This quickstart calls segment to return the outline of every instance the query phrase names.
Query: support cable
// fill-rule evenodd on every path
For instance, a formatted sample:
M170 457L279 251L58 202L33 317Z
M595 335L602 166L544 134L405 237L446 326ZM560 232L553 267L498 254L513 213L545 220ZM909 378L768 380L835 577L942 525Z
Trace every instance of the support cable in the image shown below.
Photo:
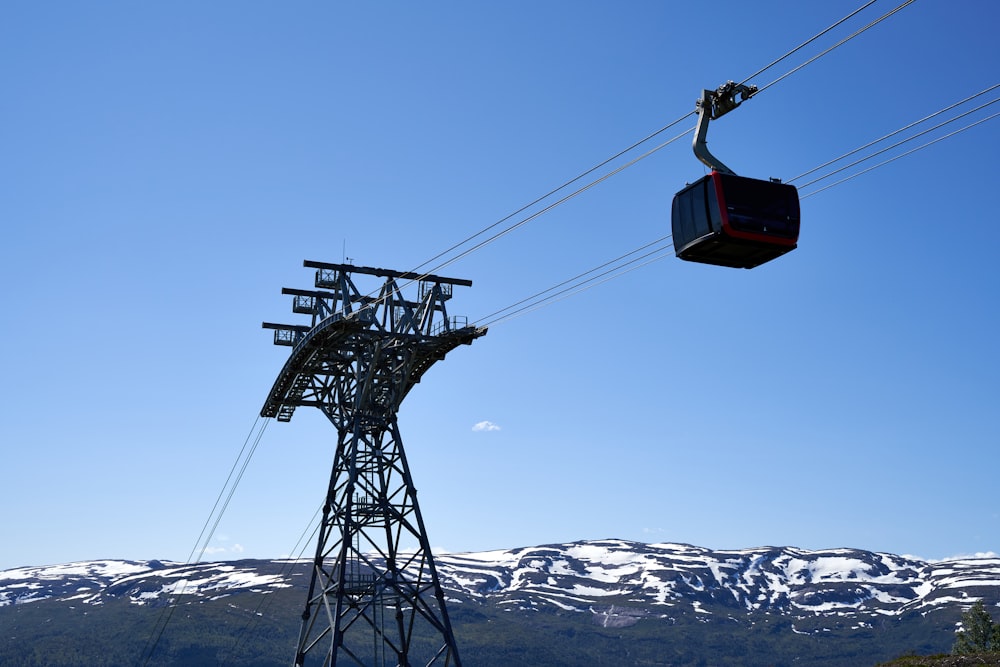
M476 321L484 321L485 323L478 326L486 326L502 320L507 317L498 317L502 314L528 302L531 302L546 294L578 280L590 274L621 261L626 258L641 251L670 239L672 235L667 235L600 265L523 299L480 318Z
M197 561L198 563L204 555L210 541L218 527L221 520L231 501L256 450L267 427L271 420L270 418L264 420L263 424L258 432L253 444L249 452L244 459L237 476L230 489L225 501L217 514L216 519L212 527L211 531L206 537Z
M998 102L1000 98L995 98L994 100L958 115L950 119L877 151L867 156L836 169L826 174L801 185L800 188L804 188L829 178L836 174L858 165L886 152L910 142L935 130L939 129L971 114ZM834 162L844 158L837 158Z
M869 172L928 147L945 139L949 138L999 116L1000 116L1000 111L989 116L976 121L966 126L921 145L868 168L846 177L831 184L801 196L801 200L807 198L853 179L861 175Z
M668 256L670 253L655 257L637 266L632 265L666 248L660 248L586 280L579 281L584 277L601 270L635 254L668 240L672 236L665 236L591 269L518 301L481 318L479 326L493 326L541 308L611 280L631 271ZM846 182L863 174L883 166L1000 116L998 112L871 167L851 175L827 186L801 196L803 199ZM863 146L808 171L786 182L800 178L876 144L965 103L997 88L1000 84L996 84L913 123L907 125ZM843 168L830 173L800 187L806 187L900 145L998 102L998 98L915 135Z
M615 279L640 268L674 255L673 248L669 246L663 246L619 266L599 274L552 294L545 298L512 311L505 315L485 323L479 326L495 326L499 324L540 309ZM497 312L503 312L509 310L512 306ZM544 293L557 288L553 287L541 293ZM519 303L532 300L528 298Z
M746 85L750 80L755 78L814 41L845 22L873 4L879 0L870 0L868 2L838 21L832 24L811 38L807 40L741 81L739 85Z
M514 212L445 250L414 268L413 273L443 257L494 228L558 193L570 185L628 153L697 112L693 111L677 119L572 179L569 180ZM486 245L591 187L639 161L675 141L678 137L660 145L624 166L619 168L545 209L489 238L445 263L434 266L425 276L447 266L451 263ZM845 22L878 1L870 0L868 2L746 78L743 83L761 74L788 57ZM801 65L795 68L764 87L756 91L755 95L824 55L844 44L900 10L915 0L907 0L903 4Z
M206 537L205 533L213 516L214 516L225 491L228 487L248 445L250 443L253 433L262 418L258 415L243 445L234 462L219 494L201 530L193 548L185 563L191 563L199 544L204 536L205 540L201 549L198 553L198 560L194 561L195 563L200 561L207 549L208 544L214 533L214 528ZM254 444L254 450L259 441L266 424L265 424L260 433L256 438Z
M822 169L859 152L865 149L873 146L906 130L912 128L937 116L960 106L999 87L1000 83L994 85L940 110L912 123L887 134L866 144L825 163L811 169L790 179L785 180L786 183L791 183L797 180Z
M238 486L270 420L266 419L257 431L257 426L262 419L258 416L245 440L225 482L185 564L196 565L201 561L216 530ZM177 604L170 604L168 597L168 603L160 612L140 656L140 665L148 665L170 621ZM172 593L178 597L183 595L187 584L187 580L182 580L179 589ZM245 457L243 455L252 439L253 443ZM233 475L238 467L239 471L233 482ZM226 497L220 509L220 502L224 495ZM199 552L198 546L199 542L203 542ZM213 525L206 535L209 524ZM198 554L197 559L193 559L196 551ZM230 492L226 496L227 486ZM215 521L211 523L214 515Z
M767 84L759 88L753 95L753 97L807 66L863 33L901 10L916 0L907 0L889 12L843 39L827 49L816 55Z
M690 135L694 128L689 128L682 133L656 146L645 153L603 175L544 208L511 225L481 242L433 268L430 272L435 272L442 269L488 244L493 242L558 206L583 193L611 177L680 139ZM676 124L694 113L694 111L672 123Z
M651 140L696 113L692 111L664 126L603 161L511 213L422 263L414 268L411 272L416 273L422 268L438 260L496 227L533 207L594 172ZM499 234L487 241L483 245L503 235ZM430 270L431 274L445 264ZM502 233L512 230L512 227Z

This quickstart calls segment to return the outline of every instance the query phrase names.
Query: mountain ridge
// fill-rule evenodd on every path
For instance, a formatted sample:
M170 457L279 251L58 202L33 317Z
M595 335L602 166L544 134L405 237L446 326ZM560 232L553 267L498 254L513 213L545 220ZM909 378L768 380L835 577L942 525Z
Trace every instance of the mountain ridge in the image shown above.
M682 543L647 543L609 538L477 552L439 554L434 558L445 590L477 600L500 599L513 604L546 601L570 612L589 602L624 599L654 607L673 607L688 600L696 608L707 604L744 607L748 611L774 611L791 614L903 613L946 604L974 602L970 589L1000 592L1000 557L992 554L932 561L886 553L847 548L813 550L769 546L740 549L715 550ZM199 596L246 588L262 590L293 586L294 567L312 562L306 559L250 559L188 564L157 560L139 561L104 559L48 566L30 566L0 571L0 606L25 603L54 597L96 604L102 594L112 593L135 582L141 592L132 602L152 601L169 594ZM167 582L152 591L147 581L155 577Z
M848 548L814 550L786 547L716 550L676 543L646 543L607 538L468 553L440 553L434 558L465 664L486 666L515 664L560 665L779 665L819 667L870 665L916 650L926 654L949 652L961 613L979 599L995 614L1000 605L1000 558L992 554L935 561ZM0 640L0 664L134 664L136 647L121 638L146 636L149 621L165 609L185 609L174 620L156 664L211 665L238 657L240 664L285 665L293 647L311 570L311 559L250 559L189 564L157 560L105 560L0 570L0 625L9 634ZM253 649L233 648L245 627L253 627ZM49 653L31 662L24 652L58 646L62 661Z

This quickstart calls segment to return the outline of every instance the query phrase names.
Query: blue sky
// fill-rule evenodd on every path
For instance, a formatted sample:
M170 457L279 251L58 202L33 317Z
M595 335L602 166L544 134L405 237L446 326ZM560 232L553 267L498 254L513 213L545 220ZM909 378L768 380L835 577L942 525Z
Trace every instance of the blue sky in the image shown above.
M305 259L409 270L691 110L701 90L746 77L861 5L860 0L813 3L775 0L755 3L593 2L491 3L7 2L0 11L0 183L3 406L0 428L0 568L102 558L186 560L286 355L260 322L298 322L280 288L311 286ZM496 327L431 370L403 404L400 425L432 545L456 552L606 537L727 548L760 546L853 547L933 558L1000 550L997 347L1000 228L992 222L1000 123L993 120L803 201L800 249L752 272L694 265L670 257ZM740 174L787 179L997 83L999 8L987 1L920 0L711 124L711 150ZM439 273L474 281L451 301L451 312L474 320L668 234L672 193L704 173L685 137ZM291 554L324 494L337 435L318 411L299 410L291 423L270 424L210 545L209 559ZM752 81L761 87L899 4L884 1Z

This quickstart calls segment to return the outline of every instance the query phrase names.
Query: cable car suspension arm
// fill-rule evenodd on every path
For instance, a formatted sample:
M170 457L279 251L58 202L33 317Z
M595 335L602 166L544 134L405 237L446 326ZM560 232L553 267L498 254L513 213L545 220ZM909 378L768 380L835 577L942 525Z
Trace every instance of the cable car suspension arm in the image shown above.
M708 150L706 137L710 119L714 120L734 109L757 92L757 87L753 85L736 84L731 80L714 90L703 90L701 98L696 102L696 108L698 115L698 121L692 147L696 157L707 166L717 172L734 175L736 174L717 158Z

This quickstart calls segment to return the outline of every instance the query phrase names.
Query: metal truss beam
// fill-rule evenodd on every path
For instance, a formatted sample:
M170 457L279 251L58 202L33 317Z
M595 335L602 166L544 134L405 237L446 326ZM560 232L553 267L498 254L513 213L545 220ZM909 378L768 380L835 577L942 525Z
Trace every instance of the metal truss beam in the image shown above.
M472 281L365 267L305 261L305 266L316 269L315 290L282 290L294 297L293 311L312 316L311 326L264 323L262 327L275 330L275 344L293 347L267 398L260 415L288 422L299 406L318 407L338 431L337 447L323 511L294 665L303 665L314 655L322 665L461 665L398 426L397 415L402 400L433 363L444 358L448 352L487 333L448 316L446 306L454 285L469 286ZM370 294L359 291L350 274L354 273L385 279L379 290ZM397 279L418 282L417 298L405 298Z

